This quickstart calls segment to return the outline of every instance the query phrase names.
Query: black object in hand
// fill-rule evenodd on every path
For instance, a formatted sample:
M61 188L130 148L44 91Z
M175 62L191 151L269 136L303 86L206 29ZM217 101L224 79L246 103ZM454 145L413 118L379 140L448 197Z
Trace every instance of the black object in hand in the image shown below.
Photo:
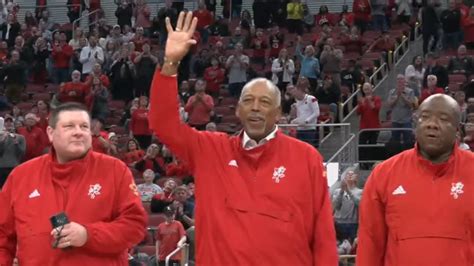
M57 233L59 237L56 240L53 244L53 248L57 248L57 247L59 244L59 242L62 237L60 237L62 231L65 225L69 223L70 222L67 216L64 212L62 212L50 217L50 221L53 229L57 229Z

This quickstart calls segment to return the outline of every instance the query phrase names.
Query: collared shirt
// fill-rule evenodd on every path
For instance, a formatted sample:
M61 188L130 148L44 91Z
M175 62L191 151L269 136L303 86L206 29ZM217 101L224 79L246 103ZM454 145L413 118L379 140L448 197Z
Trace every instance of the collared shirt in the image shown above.
M275 137L278 127L276 124L274 130L270 133L264 138L259 141L258 143L254 140L249 137L245 131L244 131L243 135L242 144L244 149L249 150L257 147L266 143Z

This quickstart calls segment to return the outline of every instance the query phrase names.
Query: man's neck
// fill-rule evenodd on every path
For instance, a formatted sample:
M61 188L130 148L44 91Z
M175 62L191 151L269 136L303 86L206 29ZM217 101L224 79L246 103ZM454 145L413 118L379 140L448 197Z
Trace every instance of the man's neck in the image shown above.
M447 161L451 155L453 153L454 149L451 149L448 151L439 155L433 156L430 155L421 149L420 148L420 153L423 158L433 163L434 164L438 164L443 163Z

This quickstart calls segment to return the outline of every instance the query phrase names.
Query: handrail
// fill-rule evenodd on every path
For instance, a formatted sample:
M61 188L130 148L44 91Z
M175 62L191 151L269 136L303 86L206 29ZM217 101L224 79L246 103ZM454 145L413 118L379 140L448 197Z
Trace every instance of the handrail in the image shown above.
M96 13L102 10L100 9L98 9L91 12L86 13L88 14L80 15L82 16L78 18L72 22L72 35L74 38L75 34L76 26L75 26L77 22L81 21L82 19L87 18Z
M183 249L184 248L189 248L189 244L185 244L181 246L172 251L165 259L165 265L168 266L169 266L169 262L172 256L173 256ZM188 262L188 258L186 256L185 260L185 264L186 266Z
M82 11L82 4L55 4L37 5L27 5L21 4L20 7L20 13L21 11L21 10L30 9L36 10L38 8L45 8L49 10L51 8L61 8L66 7L66 8L75 6L79 6L80 10L79 11L81 15Z
M350 129L350 123L328 123L320 122L322 123L308 124L301 125L299 124L279 124L277 125L283 128L289 127L296 128L300 127L307 128L314 128L319 131L319 136L318 141L320 145L324 143L332 133L334 127L349 127ZM325 127L329 127L330 131L326 136L324 133L324 128L327 128Z
M328 163L333 162L333 161L347 146L353 141L356 136L355 134L351 133L349 139L336 151L332 157L325 162Z

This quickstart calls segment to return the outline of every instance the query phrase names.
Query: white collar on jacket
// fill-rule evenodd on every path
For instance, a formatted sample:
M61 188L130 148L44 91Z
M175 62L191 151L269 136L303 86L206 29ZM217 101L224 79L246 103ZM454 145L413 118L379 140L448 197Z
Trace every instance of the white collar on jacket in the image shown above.
M251 139L245 131L243 132L242 145L245 150L250 150L257 147L262 145L266 143L272 139L275 138L277 130L278 130L278 125L275 125L275 127L273 131L269 133L266 137L262 139L257 143L255 140Z

